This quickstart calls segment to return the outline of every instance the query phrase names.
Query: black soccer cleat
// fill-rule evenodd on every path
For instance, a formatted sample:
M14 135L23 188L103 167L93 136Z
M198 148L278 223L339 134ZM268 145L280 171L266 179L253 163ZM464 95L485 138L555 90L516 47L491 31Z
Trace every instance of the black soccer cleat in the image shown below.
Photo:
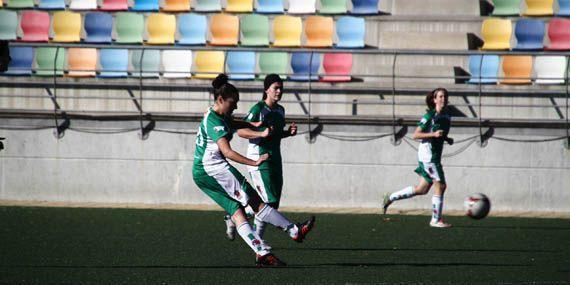
M297 236L293 238L293 240L299 243L303 242L307 234L311 231L314 226L315 222L315 216L311 216L308 220L301 224L297 225L299 230Z
M287 266L285 265L287 264L280 260L274 255L270 253L267 254L262 256L258 255L256 255L256 266L259 267L278 267Z

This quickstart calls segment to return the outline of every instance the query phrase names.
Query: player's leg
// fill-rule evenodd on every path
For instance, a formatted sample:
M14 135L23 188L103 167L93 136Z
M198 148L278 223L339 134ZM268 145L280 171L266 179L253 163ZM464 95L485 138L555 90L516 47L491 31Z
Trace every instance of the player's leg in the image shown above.
M413 197L417 195L424 195L428 193L431 187L433 181L429 175L421 165L414 171L420 175L420 179L418 185L414 186L408 186L398 191L391 193L386 193L383 198L382 205L382 209L384 214L386 214L388 207L394 202L399 200L408 199Z
M263 169L259 170L253 170L249 172L252 179L253 185L256 191L263 202L264 203L270 205L273 209L278 209L280 200L283 181L281 172L270 169ZM266 222L262 221L257 214L254 219L254 227L259 236L263 239L264 233L266 226Z
M432 215L430 223L430 226L434 227L445 228L451 227L451 224L445 223L442 218L443 214L443 203L445 191L447 187L446 185L445 176L441 164L437 163L434 164L435 170L433 174L435 190L432 199Z

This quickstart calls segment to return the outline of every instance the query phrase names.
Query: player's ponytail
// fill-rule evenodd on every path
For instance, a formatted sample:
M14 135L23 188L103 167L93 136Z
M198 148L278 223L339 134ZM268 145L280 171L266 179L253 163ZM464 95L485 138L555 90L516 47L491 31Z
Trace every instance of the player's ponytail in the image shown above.
M214 89L214 100L218 100L216 99L221 96L223 100L225 100L229 98L239 99L239 92L236 87L228 82L228 76L224 74L220 74L212 81L212 85Z

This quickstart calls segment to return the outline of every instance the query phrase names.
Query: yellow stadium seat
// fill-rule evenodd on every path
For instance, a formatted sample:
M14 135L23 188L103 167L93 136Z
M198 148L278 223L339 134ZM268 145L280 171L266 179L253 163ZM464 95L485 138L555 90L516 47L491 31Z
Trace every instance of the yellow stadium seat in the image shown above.
M504 56L502 65L504 74L504 79L499 82L502 84L531 84L532 62L532 56Z
M309 47L332 47L333 43L333 32L334 22L332 17L317 16L309 16L305 22L306 46Z
M164 0L164 4L161 8L163 11L172 12L190 11L190 0Z
M237 16L225 14L216 14L211 17L210 24L210 31L211 35L210 42L211 45L229 46L234 46L238 44L239 34L239 19Z
M512 24L510 20L496 19L488 19L483 21L482 28L482 35L484 42L484 46L480 49L487 50L507 50L511 48L510 43L511 36L512 32Z
M176 22L176 18L174 15L170 15L161 13L154 13L149 15L147 19L148 44L174 44L175 40Z
M81 39L81 31L82 27L81 18L81 14L72 12L63 11L53 13L53 26L54 36L53 41L58 42L79 42Z
M94 48L69 48L67 55L68 65L68 72L67 76L72 77L95 77L96 73L97 65L97 50Z
M227 5L225 11L228 12L252 12L253 10L253 0L227 0Z
M530 16L552 16L554 12L553 9L553 1L555 0L525 0L527 7L526 11L523 15Z
M206 79L212 79L216 77L219 73L223 73L224 69L225 53L222 51L195 51L195 62L194 64L195 68L194 72L196 72L194 76L195 78Z
M273 24L274 40L275 38L273 45L280 47L297 47L301 46L302 22L300 17L282 15L275 17Z

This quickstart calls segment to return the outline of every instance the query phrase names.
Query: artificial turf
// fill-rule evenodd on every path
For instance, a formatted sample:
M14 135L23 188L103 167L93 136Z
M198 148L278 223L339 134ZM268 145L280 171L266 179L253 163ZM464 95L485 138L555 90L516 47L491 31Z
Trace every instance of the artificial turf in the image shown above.
M57 283L138 284L255 283L353 284L358 283L417 283L432 284L485 283L570 284L570 219L490 218L479 221L471 220L465 217L448 217L448 221L455 225L450 229L429 228L427 216L389 216L389 222L377 215L317 214L316 228L302 244L295 243L282 232L269 228L265 237L274 248L274 253L289 264L284 268L254 268L254 254L238 237L232 243L226 239L222 212L166 210L69 208L15 207L0 207L0 283ZM288 213L291 218L301 221L310 214Z

